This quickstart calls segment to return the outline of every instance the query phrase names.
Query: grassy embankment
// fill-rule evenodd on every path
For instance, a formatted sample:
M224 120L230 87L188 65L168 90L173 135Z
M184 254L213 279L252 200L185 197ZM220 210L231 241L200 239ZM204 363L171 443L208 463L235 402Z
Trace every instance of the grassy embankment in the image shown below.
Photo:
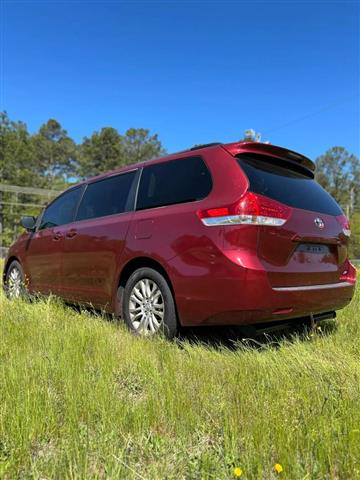
M0 478L76 479L116 478L145 479L234 479L234 467L240 467L245 479L360 479L360 304L359 293L350 306L338 314L338 329L329 334L317 333L311 338L280 342L278 348L271 344L259 351L239 343L234 350L184 342L180 344L162 339L136 339L122 327L89 313L78 313L53 300L33 304L7 301L0 293ZM276 463L282 464L283 472L278 474L273 468Z

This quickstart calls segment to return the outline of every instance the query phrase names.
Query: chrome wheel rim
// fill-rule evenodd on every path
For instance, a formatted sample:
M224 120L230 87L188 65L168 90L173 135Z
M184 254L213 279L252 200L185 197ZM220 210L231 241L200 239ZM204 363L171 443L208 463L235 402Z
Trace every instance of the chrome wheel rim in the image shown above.
M165 311L164 299L160 289L156 283L153 280L145 278L137 282L131 291L129 303L129 313L131 325L136 332L142 335L153 335L160 329L163 323Z
M7 292L9 297L13 299L15 298L19 298L21 296L22 290L22 283L23 285L22 276L20 271L17 267L13 267L10 271L8 276L7 283Z

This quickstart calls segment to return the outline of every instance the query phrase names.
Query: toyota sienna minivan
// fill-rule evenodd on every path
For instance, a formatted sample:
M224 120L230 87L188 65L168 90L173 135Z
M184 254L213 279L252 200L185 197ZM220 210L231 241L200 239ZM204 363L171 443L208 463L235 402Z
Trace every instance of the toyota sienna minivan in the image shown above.
M53 294L71 302L90 305L121 317L132 331L146 336L162 331L171 338L181 326L221 326L266 324L303 319L317 320L334 316L336 311L349 303L354 293L357 272L348 259L349 223L337 203L314 179L315 164L303 155L277 146L252 142L238 142L230 144L211 144L195 147L186 151L119 169L85 181L68 189L46 207L38 218L24 217L20 223L26 230L9 250L3 273L5 292L12 298L27 293Z

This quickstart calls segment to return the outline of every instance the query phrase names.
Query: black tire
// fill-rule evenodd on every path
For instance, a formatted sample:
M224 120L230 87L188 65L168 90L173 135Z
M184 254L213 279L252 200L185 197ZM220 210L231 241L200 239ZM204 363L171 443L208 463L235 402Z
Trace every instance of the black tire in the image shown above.
M25 275L22 266L17 260L13 260L7 269L5 279L4 289L6 296L10 299L23 298L27 298L27 291L26 286ZM19 280L19 284L17 286L17 280Z
M160 273L153 269L147 267L138 269L132 273L127 282L122 297L122 309L124 321L130 330L135 333L141 335L152 335L158 333L162 333L168 338L173 338L176 334L178 330L178 324L174 299L168 283ZM156 322L149 320L147 324L144 318L145 313L140 315L140 319L136 322L144 321L143 326L137 329L133 318L135 314L130 312L130 305L134 305L134 286L138 292L142 285L141 281L146 282L153 287L156 295L158 295L158 291L154 289L156 285L161 294L157 299L153 301L153 307L150 303L148 315L153 317L155 316ZM149 300L139 300L136 310L140 309L143 312L147 305L144 306L144 302L150 302L151 296L148 296ZM156 308L160 308L162 312L162 317L158 316ZM150 330L150 322L153 328L156 324L157 331ZM146 329L143 328L146 323ZM158 322L160 325L158 328Z

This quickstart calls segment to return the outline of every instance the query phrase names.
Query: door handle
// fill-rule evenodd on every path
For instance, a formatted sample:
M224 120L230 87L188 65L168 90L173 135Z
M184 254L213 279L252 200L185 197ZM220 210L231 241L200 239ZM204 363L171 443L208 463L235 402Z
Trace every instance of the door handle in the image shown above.
M55 232L52 239L55 241L59 241L62 237L62 234L60 232L56 232L56 234Z
M77 235L77 231L74 229L69 230L66 234L66 238L72 238Z

